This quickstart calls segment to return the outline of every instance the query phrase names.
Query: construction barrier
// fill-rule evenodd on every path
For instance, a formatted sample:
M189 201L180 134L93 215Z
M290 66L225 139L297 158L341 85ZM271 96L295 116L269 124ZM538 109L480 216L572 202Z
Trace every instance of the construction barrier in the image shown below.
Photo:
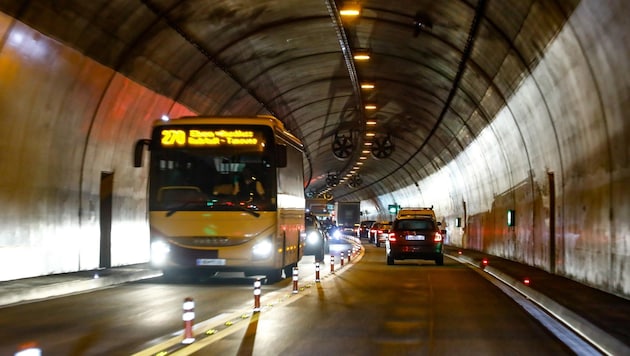
M185 344L190 344L194 342L195 338L193 332L193 326L195 317L194 308L194 302L192 297L188 297L184 299L183 308L183 314L182 318L184 323L184 333L182 343Z

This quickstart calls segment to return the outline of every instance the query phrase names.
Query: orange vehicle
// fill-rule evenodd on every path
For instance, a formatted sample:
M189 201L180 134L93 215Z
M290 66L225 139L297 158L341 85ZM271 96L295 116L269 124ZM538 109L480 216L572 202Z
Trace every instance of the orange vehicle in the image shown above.
M303 184L303 147L301 142L286 130L280 121L270 116L254 117L189 117L155 122L150 139L139 140L136 145L134 166L141 167L144 146L149 146L148 198L151 256L152 265L163 270L164 274L210 274L223 271L241 271L248 275L264 274L271 282L289 276L303 255L304 237L305 202Z

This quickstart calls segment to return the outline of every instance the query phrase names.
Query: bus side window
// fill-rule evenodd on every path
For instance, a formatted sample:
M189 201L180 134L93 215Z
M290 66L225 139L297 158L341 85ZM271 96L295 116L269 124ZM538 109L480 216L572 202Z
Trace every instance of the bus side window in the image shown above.
M277 144L276 147L276 159L277 167L279 168L283 168L287 166L287 146L283 144Z

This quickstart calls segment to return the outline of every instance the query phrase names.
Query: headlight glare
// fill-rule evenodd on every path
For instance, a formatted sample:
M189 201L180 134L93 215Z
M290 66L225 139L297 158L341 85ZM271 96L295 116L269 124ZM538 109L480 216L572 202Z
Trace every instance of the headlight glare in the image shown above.
M307 242L310 244L317 244L320 240L320 236L317 232L313 231L309 233L307 237Z
M261 258L265 258L270 256L273 248L273 245L270 240L266 239L255 244L252 248L252 252L255 257Z
M151 245L151 260L153 264L160 265L164 263L167 259L170 252L170 247L166 242L162 241L154 241Z

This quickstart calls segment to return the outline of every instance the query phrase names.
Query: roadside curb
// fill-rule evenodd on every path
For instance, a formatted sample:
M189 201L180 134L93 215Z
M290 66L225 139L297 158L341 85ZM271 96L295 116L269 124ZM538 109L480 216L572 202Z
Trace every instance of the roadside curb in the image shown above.
M0 293L0 307L12 305L20 303L31 302L41 299L63 296L77 293L90 291L101 288L105 288L114 285L145 279L157 277L161 275L160 271L141 269L117 269L115 273L111 273L113 270L99 270L88 272L83 272L85 278L77 280L77 277L70 275L66 278L59 276L59 281L55 283L14 290L7 288L4 293Z
M544 294L528 286L516 279L491 266L480 268L480 262L466 256L460 256L448 255L452 258L476 268L484 271L499 280L530 300L538 305L568 327L607 354L612 355L630 355L630 347L580 316L550 298Z

